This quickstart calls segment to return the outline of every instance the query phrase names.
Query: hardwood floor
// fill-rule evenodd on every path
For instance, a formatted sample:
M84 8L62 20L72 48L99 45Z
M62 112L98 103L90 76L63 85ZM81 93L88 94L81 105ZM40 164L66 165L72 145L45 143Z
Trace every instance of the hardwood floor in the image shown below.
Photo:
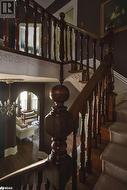
M0 177L2 177L8 174L24 167L31 164L36 162L38 160L37 156L38 148L36 141L31 142L29 139L25 139L21 141L18 140L17 143L18 148L18 152L17 154L13 156L9 156L6 158L0 158L0 164L1 162L0 171Z

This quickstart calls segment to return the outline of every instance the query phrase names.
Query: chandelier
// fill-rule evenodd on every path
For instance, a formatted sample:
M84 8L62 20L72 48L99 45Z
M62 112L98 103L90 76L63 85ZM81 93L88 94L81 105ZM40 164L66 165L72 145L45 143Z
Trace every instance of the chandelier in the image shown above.
M16 80L14 79L3 79L1 80L0 81L2 82L6 82L7 85L8 83L8 99L7 100L3 102L0 100L0 114L4 114L10 117L14 115L16 112L16 107L17 107L19 106L15 103L17 102L11 102L11 85L13 82L17 82L17 78ZM18 81L20 80L19 78Z

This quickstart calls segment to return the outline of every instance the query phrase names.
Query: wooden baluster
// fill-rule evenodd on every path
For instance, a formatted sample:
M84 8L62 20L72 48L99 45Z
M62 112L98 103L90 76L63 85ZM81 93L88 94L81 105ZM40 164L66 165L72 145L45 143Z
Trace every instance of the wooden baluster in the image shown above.
M19 3L18 5L19 1L16 1L16 12L15 25L15 47L18 52L19 50Z
M74 71L77 71L78 67L77 65L77 61L78 57L77 58L78 54L78 51L77 53L78 47L78 40L77 42L78 38L78 31L77 30L73 31L75 32L75 58L74 67Z
M28 53L28 16L29 4L29 0L25 0L25 52Z
M83 70L83 35L84 34L80 33L80 70Z
M87 53L86 51L87 59L86 71L87 77L87 81L88 81L90 77L89 74L90 76L89 69L89 36L87 36L86 39L86 49Z
M102 63L104 56L104 44L102 40L100 43L100 63Z
M38 181L37 186L37 190L41 190L42 181L43 177L43 175L42 171L39 171L37 175L38 175Z
M89 174L92 172L92 164L91 157L92 143L92 97L91 97L88 102L88 106L89 104L88 109L89 110L88 113L89 111L88 115L89 119L88 117L88 127L87 142L87 159L86 163L87 171Z
M102 93L101 97L103 98L101 98L102 100L101 104L102 102L102 117L101 115L102 119L102 125L104 125L105 121L105 89L104 82L105 84L105 79L103 79L102 82Z
M80 155L80 164L81 164L79 172L79 178L81 183L85 183L86 175L85 160L86 162L85 158L86 160L85 151L86 143L85 145L86 140L85 127L85 118L86 110L84 110L82 114L82 122L81 135L81 139L80 152L81 150Z
M65 33L65 43L66 55L66 61L68 61L68 26L66 24Z
M52 41L51 36L51 17L52 16L48 15L48 23L47 21L48 25L48 58L51 59L51 44L52 43L51 39Z
M48 179L47 180L45 184L45 190L49 190L50 188L50 183Z
M95 88L94 95L94 104L93 117L93 135L94 143L94 147L97 148L97 88Z
M45 18L44 11L45 10L41 9L41 56L44 57L44 20Z
M36 45L37 39L37 5L38 4L34 3L34 55L38 54L37 53L37 49Z
M64 78L63 73L64 75L63 65L65 57L65 53L64 38L64 31L65 27L64 29L65 23L64 18L65 20L65 14L63 13L61 13L60 16L61 19L59 20L61 21L60 26L60 50L59 48L60 54L60 62L61 60L60 69L60 83L62 84L64 80Z
M8 18L4 18L3 21L3 34L4 46L7 47L8 47L9 43L8 45L9 41L8 43L9 33L8 29L9 31Z
M56 28L57 24L55 19L54 21L54 60L56 60L56 49L57 51L56 46L56 42L57 44L56 39Z
M98 96L98 112L97 110L98 114L98 134L99 144L101 144L101 128L104 121L103 121L102 106L102 93L103 95L102 90L102 82L101 80L98 84L98 94L97 92Z
M70 34L70 60L72 61L73 60L72 53L72 28L71 27L69 28ZM72 66L72 65L71 64L71 66ZM72 71L72 68L71 69Z
M78 129L74 128L73 133L73 145L72 156L72 160L73 164L72 162L73 167L72 176L72 188L73 190L77 190L77 143L76 139L77 135L77 130Z
M96 39L94 39L93 42L93 70L95 73L96 69Z

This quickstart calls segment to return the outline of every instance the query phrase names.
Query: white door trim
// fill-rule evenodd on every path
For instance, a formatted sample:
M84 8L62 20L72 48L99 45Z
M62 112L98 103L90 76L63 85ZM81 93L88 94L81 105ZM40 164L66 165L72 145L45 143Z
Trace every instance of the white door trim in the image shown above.
M54 17L55 15L58 19L59 18L59 14L62 12L65 12L63 13L67 12L73 8L74 10L74 19L73 23L70 24L73 24L77 26L77 9L78 3L77 5L78 1L79 0L72 0L64 6L55 13L54 12Z

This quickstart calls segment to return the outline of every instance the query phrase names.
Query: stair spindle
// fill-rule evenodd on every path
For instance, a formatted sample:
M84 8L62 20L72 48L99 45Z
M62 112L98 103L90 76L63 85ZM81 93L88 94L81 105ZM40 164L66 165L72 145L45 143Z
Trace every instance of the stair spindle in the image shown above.
M68 26L66 24L65 31L65 42L66 56L66 61L68 61Z
M90 174L92 171L92 162L91 158L92 144L92 98L91 96L88 102L88 127L87 142L87 157L86 166L88 174Z
M94 143L94 147L97 148L97 88L95 88L94 95L93 100L94 98L94 102L93 105L94 103L93 107L94 111L93 109L93 135Z
M74 128L73 133L73 143L72 158L73 169L72 174L72 190L77 190L77 143L76 139L77 135L77 130L78 129Z
M25 52L28 53L28 16L29 4L29 0L25 0Z
M71 62L73 58L72 55L72 29L73 28L69 27L70 35L70 58Z
M37 38L37 6L35 2L34 4L34 55L38 54L37 53L37 46L36 48L37 43L36 43L38 39Z
M3 34L4 46L7 47L8 47L8 43L9 33L9 27L8 18L4 18L3 21Z
M79 179L81 183L85 183L86 175L86 167L85 163L86 159L85 161L86 157L85 152L86 145L86 141L85 126L85 118L86 110L82 112L85 112L83 113L82 114L82 121L81 134L81 138L80 153L80 166L79 175Z
M84 34L80 33L80 70L83 70L83 35Z
M96 47L97 43L95 38L93 41L93 70L95 73L96 69Z
M78 40L77 42L78 38L78 31L76 30L74 31L75 35L75 58L74 67L74 71L77 71L78 67L77 64L78 54L77 49L78 51Z
M89 68L89 36L87 36L86 39L86 53L87 59L86 72L87 76L87 80L88 82L90 77Z
M41 9L41 16L42 14L41 19L41 56L44 57L44 19L45 19L44 15L44 11L45 10Z
M52 27L51 22L52 24L51 19L51 17L52 16L48 15L47 28L48 26L48 58L51 59L51 42L52 44L51 37L51 25Z
M56 49L57 51L56 46L56 28L57 24L55 20L54 21L53 23L54 27L54 60L56 60Z

